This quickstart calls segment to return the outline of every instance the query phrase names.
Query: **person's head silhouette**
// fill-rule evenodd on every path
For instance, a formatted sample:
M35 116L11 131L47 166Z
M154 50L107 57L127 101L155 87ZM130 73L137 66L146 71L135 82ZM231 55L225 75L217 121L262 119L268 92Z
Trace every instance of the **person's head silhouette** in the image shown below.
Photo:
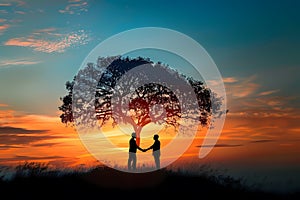
M134 138L136 138L136 133L134 132L130 135Z
M158 140L159 136L160 135L155 134L153 137L154 140Z

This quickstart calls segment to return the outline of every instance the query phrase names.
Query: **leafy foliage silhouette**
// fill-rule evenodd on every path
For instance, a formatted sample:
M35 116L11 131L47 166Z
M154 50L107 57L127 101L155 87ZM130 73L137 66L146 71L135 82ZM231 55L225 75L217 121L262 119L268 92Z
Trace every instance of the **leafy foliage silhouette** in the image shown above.
M159 63L154 63L148 58L145 59L141 57L131 59L128 57L124 58L117 56L115 57L99 58L96 64L90 63L84 68L80 70L77 76L80 76L82 86L78 88L84 93L87 86L97 81L97 87L95 93L95 100L93 104L99 125L102 126L109 122L114 126L123 123L132 125L133 128L137 135L137 143L140 144L140 134L143 127L150 123L162 124L176 128L186 125L181 121L188 118L198 122L203 126L209 125L212 114L220 112L220 107L222 99L217 97L217 95L205 86L203 82L184 75L166 65ZM65 97L61 98L62 104L58 109L63 112L60 116L62 123L69 124L74 124L74 113L72 109L72 104L73 88L78 77L75 76L73 81L67 81L65 85L68 93ZM81 109L80 114L83 124L88 124L89 117L89 113L84 113L84 109ZM160 83L166 82L174 86L176 91ZM101 77L97 77L93 71L98 71ZM190 98L191 95L195 95L196 102ZM145 80L151 80L146 84ZM157 81L151 82L152 78ZM86 97L83 95L80 100ZM136 72L131 74L131 70ZM157 79L157 75L162 76ZM188 91L189 87L193 91ZM189 111L184 113L184 109ZM198 106L190 106L195 104ZM183 103L180 103L179 98Z

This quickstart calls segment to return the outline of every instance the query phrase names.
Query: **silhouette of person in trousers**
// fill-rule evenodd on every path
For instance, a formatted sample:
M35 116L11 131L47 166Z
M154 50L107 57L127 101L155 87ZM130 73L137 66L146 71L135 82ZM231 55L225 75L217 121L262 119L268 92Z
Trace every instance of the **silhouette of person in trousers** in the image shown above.
M130 140L129 141L129 149L128 166L128 170L136 170L136 160L137 162L136 154L138 148L141 151L145 152L145 150L139 147L136 142L136 133L134 132L130 135L132 136Z
M153 155L156 167L158 170L160 167L160 146L159 135L155 134L153 137L154 141L154 143L148 148L143 151L149 151L147 150L153 149L152 155Z

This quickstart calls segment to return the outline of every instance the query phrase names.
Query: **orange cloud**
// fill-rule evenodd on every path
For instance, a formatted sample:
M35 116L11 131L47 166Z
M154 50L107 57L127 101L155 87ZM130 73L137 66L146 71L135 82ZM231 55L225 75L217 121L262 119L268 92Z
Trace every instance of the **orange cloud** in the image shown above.
M249 96L250 95L254 94L259 87L259 85L253 82L256 78L256 76L252 76L247 78L238 80L239 79L234 79L230 78L231 82L227 82L227 83L225 86L227 95L230 95L235 98L244 98Z
M32 65L40 63L40 61L35 61L23 59L14 59L12 60L6 60L0 61L0 67L14 66L19 65Z
M223 78L223 82L226 83L233 83L238 81L238 79L234 77L225 77L227 78Z
M264 96L276 93L280 90L268 90L270 91L266 91L259 93L260 96Z
M45 33L50 34L54 31L56 31L56 28L47 28L43 29L35 30L37 31L32 34L36 34Z
M4 31L10 27L8 24L3 24L5 25L1 25L0 28L0 33Z
M45 40L36 38L38 34L33 34L31 35L27 38L21 37L23 38L13 38L9 40L4 43L6 46L13 46L28 47L32 48L36 51L47 52L45 53L59 52L63 52L68 48L72 46L79 45L83 45L87 43L88 39L88 35L82 30L79 31L75 33L73 33L67 34L62 36L61 34L51 34L56 37L52 40ZM43 33L41 32L48 33L51 29L43 29L38 32L39 33Z

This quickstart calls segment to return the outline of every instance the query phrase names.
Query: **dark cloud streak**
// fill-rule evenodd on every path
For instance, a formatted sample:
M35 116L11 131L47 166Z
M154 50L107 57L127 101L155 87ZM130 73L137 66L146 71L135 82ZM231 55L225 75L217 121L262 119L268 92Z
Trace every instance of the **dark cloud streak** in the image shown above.
M16 148L22 148L24 147L13 145L0 145L0 150L3 149L1 150L5 149Z
M46 135L40 136L26 136L12 135L8 134L6 135L0 135L0 146L1 144L6 145L28 145L28 144L44 140L50 139L61 138L57 136Z
M204 148L219 147L236 147L245 146L242 144L218 144L214 145L199 145L195 147Z
M276 140L267 139L263 139L261 140L255 140L251 141L246 144L223 144L207 145L199 145L195 147L204 148L220 147L224 148L222 147L239 147L244 146L248 144L262 143L273 142Z
M48 131L49 130L32 130L21 128L12 127L8 126L3 126L1 127L0 128L0 134L27 134L44 133Z
M58 144L60 143L42 143L38 144L34 144L31 146L36 147L44 147L44 146L48 147L53 146Z
M248 143L263 143L270 142L274 142L275 140L264 139L262 140L257 140L251 141Z
M20 161L24 160L22 161L35 160L49 160L62 159L65 157L59 156L40 156L42 157L30 156L16 155L15 157L7 158L0 158L0 162L5 161Z

